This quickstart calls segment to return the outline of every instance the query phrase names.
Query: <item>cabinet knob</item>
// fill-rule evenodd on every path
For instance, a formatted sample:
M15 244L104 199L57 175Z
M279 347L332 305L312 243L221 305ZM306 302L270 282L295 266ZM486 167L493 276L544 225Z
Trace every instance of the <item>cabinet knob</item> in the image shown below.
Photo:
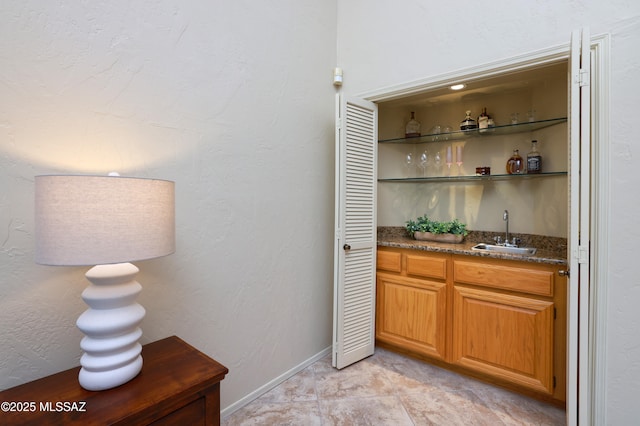
M351 246L348 244L344 244L343 247L344 250L347 251L351 249Z
M565 277L569 277L570 275L570 271L568 270L559 270L558 273L561 276Z

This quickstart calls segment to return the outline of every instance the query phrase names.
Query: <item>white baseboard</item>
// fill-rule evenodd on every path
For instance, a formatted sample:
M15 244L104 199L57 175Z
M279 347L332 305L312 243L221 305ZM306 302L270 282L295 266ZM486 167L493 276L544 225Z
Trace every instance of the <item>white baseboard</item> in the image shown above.
M256 399L293 376L317 361L330 354L332 347L330 346L323 350L272 380L244 397L221 410L221 418L225 418Z

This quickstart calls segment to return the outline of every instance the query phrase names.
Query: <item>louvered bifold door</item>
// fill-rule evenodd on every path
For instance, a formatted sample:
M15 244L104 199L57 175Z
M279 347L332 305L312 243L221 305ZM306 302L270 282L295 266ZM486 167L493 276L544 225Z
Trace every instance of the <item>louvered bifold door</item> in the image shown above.
M369 101L346 99L338 95L337 99L336 144L336 235L334 267L334 321L333 366L340 369L373 354L375 339L375 280L376 236L377 106Z
M590 230L591 150L591 116L591 45L588 27L572 32L570 63L570 148L569 152L570 166L570 200L569 210L570 214L569 251L569 267L568 318L569 322L567 400L566 408L568 425L592 424L590 411L592 406L590 393L591 373L589 341L589 311L591 234Z

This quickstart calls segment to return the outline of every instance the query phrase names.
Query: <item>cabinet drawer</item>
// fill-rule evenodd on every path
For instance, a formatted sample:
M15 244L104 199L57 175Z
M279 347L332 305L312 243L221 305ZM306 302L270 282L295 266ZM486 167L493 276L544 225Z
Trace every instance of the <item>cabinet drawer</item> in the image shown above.
M165 416L150 424L153 426L167 426L180 424L193 426L200 425L204 426L207 424L206 419L206 408L205 397L201 397L190 403Z
M377 254L376 263L377 261L376 268L379 270L383 270L387 271L400 273L402 269L401 256L402 256L400 252L382 251L378 249Z
M458 283L462 283L485 286L545 296L553 296L554 270L534 269L530 267L510 266L502 264L473 262L460 260L455 260L453 267L454 281Z
M438 257L426 256L420 255L406 254L406 271L408 275L412 275L446 280L447 259Z

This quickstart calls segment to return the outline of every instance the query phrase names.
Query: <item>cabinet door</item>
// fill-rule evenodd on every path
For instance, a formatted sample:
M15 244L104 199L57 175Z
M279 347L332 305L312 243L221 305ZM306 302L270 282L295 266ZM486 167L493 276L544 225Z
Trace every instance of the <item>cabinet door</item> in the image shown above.
M445 356L446 328L446 283L421 279L416 279L394 275L377 273L377 307L376 338L381 341L419 353L444 360Z
M374 353L376 241L377 234L376 225L377 109L375 104L363 100L347 99L337 95L336 152L336 200L334 262L334 331L332 365L341 369Z
M453 358L455 364L541 392L553 394L553 302L508 294L460 286L455 285L454 289L453 314Z

